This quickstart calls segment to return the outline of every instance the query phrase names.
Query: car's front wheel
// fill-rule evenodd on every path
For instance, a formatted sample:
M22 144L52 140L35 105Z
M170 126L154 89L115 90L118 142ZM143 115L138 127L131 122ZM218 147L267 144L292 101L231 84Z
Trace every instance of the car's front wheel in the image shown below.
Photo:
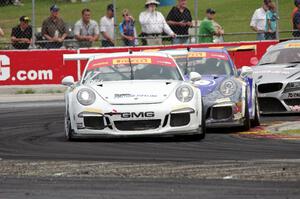
M244 112L245 112L243 125L242 130L244 131L248 131L251 127L250 114L249 114L248 99L247 95L246 93L245 102L245 108Z
M65 119L65 135L67 140L69 141L73 141L74 139L74 131L72 129L70 117L68 112L66 112Z
M254 107L255 114L254 118L251 122L251 126L254 127L259 126L260 124L260 118L259 105L257 97L255 97L255 109Z

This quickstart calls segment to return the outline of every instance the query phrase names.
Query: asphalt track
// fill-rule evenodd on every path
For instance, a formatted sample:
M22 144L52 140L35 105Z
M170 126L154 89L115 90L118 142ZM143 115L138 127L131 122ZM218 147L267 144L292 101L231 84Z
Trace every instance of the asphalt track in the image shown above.
M69 160L76 161L120 162L133 163L152 163L201 164L208 161L244 161L267 160L300 160L300 141L243 138L225 129L211 130L203 141L195 141L184 138L180 139L161 138L90 140L80 142L67 142L64 137L63 126L64 107L62 102L45 102L41 103L22 103L0 104L0 160L53 161ZM300 198L300 180L284 182L251 180L229 180L171 179L166 178L162 179L106 178L66 178L32 177L0 176L0 198L137 198L272 198ZM271 116L262 118L264 123L283 120L290 121L299 120L299 116Z

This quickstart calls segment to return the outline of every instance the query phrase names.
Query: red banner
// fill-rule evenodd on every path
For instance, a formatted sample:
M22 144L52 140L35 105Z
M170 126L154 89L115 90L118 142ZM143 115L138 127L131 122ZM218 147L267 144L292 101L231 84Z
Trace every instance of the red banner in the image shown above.
M71 50L27 50L23 51L19 50L0 50L0 85L25 85L48 84L60 84L63 77L70 75L77 79L84 70L86 61L63 61L63 54L94 53L109 53L133 51L149 51L162 49L195 48L201 48L205 47L216 48L220 48L224 47L227 48L231 56L237 67L255 65L265 52L267 48L271 45L279 43L275 41L265 41L263 42L244 42L234 43L212 44L203 44L185 45L171 46L153 47L149 46L139 47L133 47L129 48L125 47L91 49Z

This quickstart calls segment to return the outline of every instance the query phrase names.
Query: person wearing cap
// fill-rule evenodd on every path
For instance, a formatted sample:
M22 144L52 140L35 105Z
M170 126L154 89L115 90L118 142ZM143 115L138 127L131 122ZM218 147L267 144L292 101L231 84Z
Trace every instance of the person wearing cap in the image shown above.
M20 23L16 27L12 28L11 37L12 46L16 49L28 49L32 41L32 28L29 24L30 20L30 18L26 16L21 16L19 19Z
M214 20L216 12L214 9L210 8L209 7L206 11L206 17L202 21L199 27L199 43L213 43L214 37L214 35L219 36L223 35L224 33L222 29L216 29L214 25Z
M86 8L82 10L81 15L82 13L82 18L78 21L75 23L74 30L74 34L76 39L79 43L79 47L91 47L93 42L98 40L99 36L99 28L97 22L93 20L91 20L91 13L90 9Z
M123 12L123 20L119 25L119 30L123 41L125 46L135 46L137 43L137 38L136 40L137 35L135 25L135 21L134 19L130 14L128 10L129 9L124 9Z
M178 0L178 1L177 5L172 8L169 13L166 19L168 23L173 31L178 37L174 38L173 39L173 44L183 44L188 43L189 36L188 38L189 31L188 33L190 27L192 27L192 18L190 10L187 7L187 0Z
M156 11L156 8L159 4L159 2L155 0L147 0L145 4L145 6L146 10L141 13L140 12L139 19L142 30L142 35L146 37L146 41L147 45L162 45L162 39L160 36L164 33L172 37L176 37L175 33L172 30L167 23L164 17L160 12Z
M100 25L101 41L102 47L111 47L115 46L114 39L114 8L113 4L109 4L107 7L106 11L106 15L101 18L100 21Z
M50 16L46 19L43 21L42 28L42 33L43 37L47 39L49 42L46 43L45 47L49 49L52 48L61 48L63 44L63 42L67 36L67 32L65 24L63 20L59 16L59 10L60 10L57 5L54 5L50 7Z
M298 9L298 10L295 14L293 18L293 30L294 28L293 36L296 37L300 37L300 0L295 0L295 5Z
M263 4L261 8L256 9L252 17L250 24L251 29L257 33L256 36L256 40L265 40L265 29L267 21L266 18L266 14L269 8L269 4L273 1L271 0L263 0Z

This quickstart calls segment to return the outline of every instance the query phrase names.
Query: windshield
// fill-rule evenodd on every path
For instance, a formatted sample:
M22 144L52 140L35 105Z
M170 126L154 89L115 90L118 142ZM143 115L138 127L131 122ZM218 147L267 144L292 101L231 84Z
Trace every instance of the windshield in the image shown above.
M88 66L84 76L83 83L88 82L117 81L128 80L183 80L175 62L171 59L166 57L160 57L150 56L148 57L125 57L105 58L97 59L90 62Z
M276 64L280 64L295 63L300 62L300 48L284 48L286 49L281 49L273 51L268 52L266 55L264 55L259 64L259 65Z
M188 57L187 59L187 55L178 56L174 56L174 58L179 66L183 74L186 74L192 72L197 72L202 75L233 75L234 73L233 69L227 57L227 56L224 55L220 53L189 53Z

